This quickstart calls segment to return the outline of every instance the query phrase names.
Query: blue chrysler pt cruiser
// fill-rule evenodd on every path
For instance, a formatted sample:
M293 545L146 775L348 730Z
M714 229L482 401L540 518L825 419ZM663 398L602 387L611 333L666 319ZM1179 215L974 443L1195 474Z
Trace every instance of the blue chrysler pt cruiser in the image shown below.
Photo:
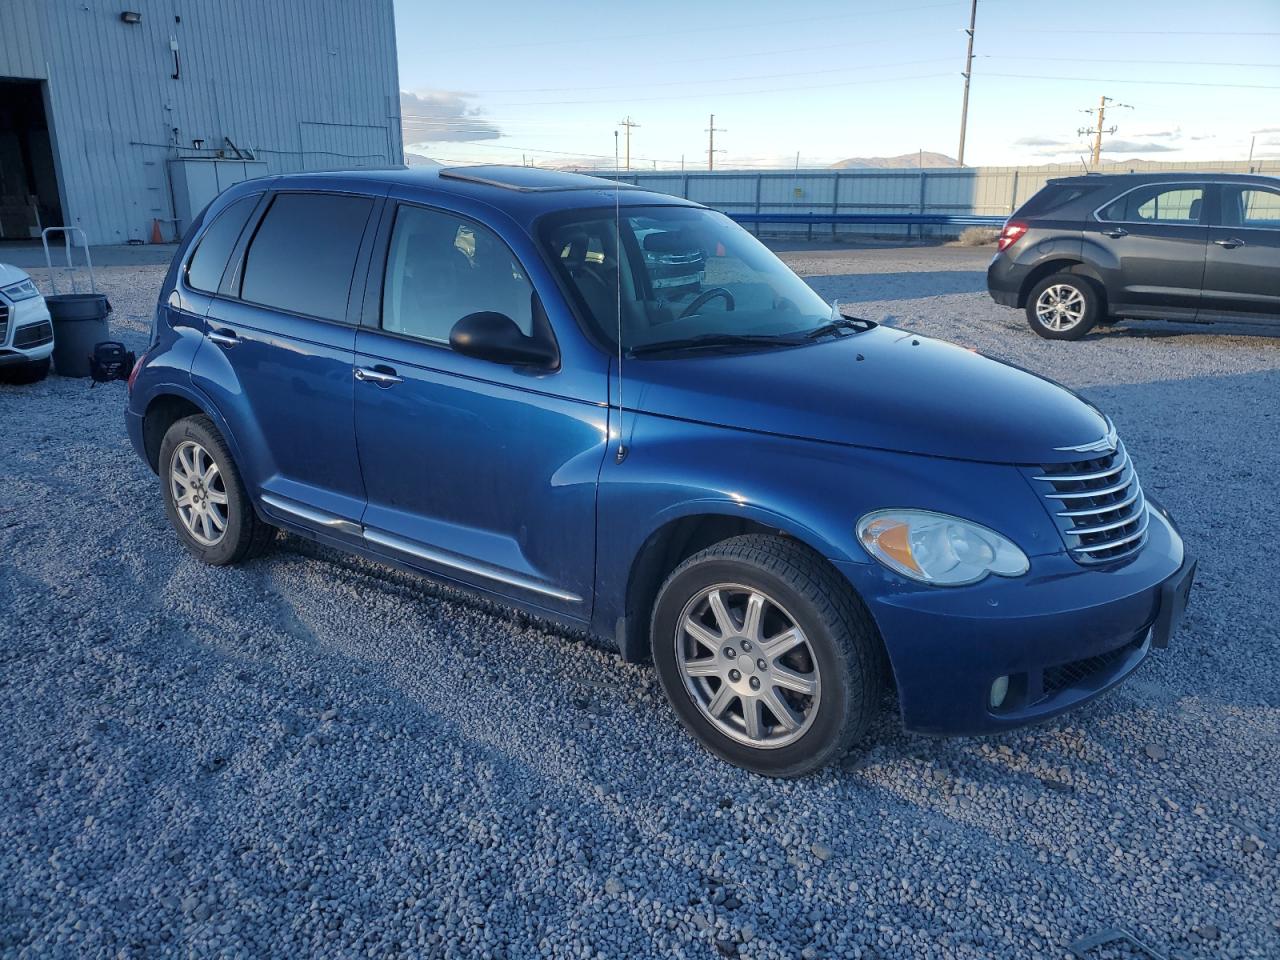
M208 564L232 564L261 552L279 529L435 577L611 640L628 660L652 660L677 717L704 746L728 761L770 776L798 776L831 761L857 742L891 684L907 728L937 734L998 731L1056 714L1117 684L1171 637L1195 570L1170 517L1142 491L1136 469L1108 418L1073 393L1034 375L952 345L842 315L729 218L690 202L587 177L522 168L472 167L429 171L296 175L241 183L219 196L193 225L167 273L148 348L132 375L127 429L138 452L158 474L165 510L185 548Z

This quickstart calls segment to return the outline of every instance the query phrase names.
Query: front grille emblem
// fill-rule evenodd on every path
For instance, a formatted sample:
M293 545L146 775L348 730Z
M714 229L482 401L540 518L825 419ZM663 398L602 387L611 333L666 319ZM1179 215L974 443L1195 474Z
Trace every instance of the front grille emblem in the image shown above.
M1053 448L1057 451L1068 452L1110 454L1116 452L1118 439L1116 429L1112 425L1104 437L1094 442L1075 446L1066 446Z

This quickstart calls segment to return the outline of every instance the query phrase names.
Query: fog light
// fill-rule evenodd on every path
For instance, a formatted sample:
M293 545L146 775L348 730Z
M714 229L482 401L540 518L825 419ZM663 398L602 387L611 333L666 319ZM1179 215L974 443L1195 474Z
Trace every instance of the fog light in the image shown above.
M1004 702L1008 693L1009 687L1009 677L1006 675L998 678L992 683L990 693L990 707L997 710Z

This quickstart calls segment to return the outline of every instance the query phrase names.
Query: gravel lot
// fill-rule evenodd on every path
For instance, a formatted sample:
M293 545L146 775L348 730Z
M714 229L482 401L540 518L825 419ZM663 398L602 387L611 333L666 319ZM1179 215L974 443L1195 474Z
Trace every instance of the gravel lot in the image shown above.
M1165 957L1280 957L1280 517L1280 339L1236 329L1124 324L1077 344L1039 341L1019 314L989 302L981 273L990 251L944 247L826 251L792 246L784 256L822 292L869 316L1006 357L1081 390L1111 412L1151 491L1173 511L1202 564L1192 607L1175 643L1111 696L1050 724L993 739L912 738L886 713L870 747L840 767L799 782L769 782L710 759L681 732L648 669L427 582L291 538L243 569L204 569L182 552L163 515L156 480L130 450L121 425L124 387L53 378L32 388L0 388L0 956L54 956L834 957L941 958L1069 957L1066 944L1107 927L1128 930ZM104 266L99 274L116 307L113 330L140 349L163 266ZM1145 954L1094 948L1089 960Z

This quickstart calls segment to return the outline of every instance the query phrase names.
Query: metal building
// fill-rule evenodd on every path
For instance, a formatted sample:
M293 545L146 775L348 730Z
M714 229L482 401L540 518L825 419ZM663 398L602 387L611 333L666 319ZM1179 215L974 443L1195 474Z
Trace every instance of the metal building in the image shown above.
M92 244L151 240L158 222L162 239L174 240L218 189L244 178L297 170L399 166L403 163L397 64L391 0L0 0L0 238L30 238L44 225L81 226Z

